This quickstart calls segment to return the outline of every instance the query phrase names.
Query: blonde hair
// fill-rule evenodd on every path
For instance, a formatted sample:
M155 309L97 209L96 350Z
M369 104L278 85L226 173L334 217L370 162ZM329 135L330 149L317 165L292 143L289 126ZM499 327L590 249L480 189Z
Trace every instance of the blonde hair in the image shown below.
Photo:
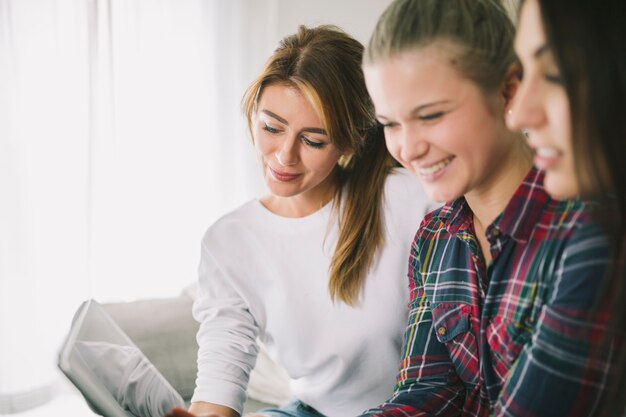
M461 75L474 82L486 93L494 92L502 83L510 66L517 61L513 45L515 28L504 6L496 0L396 0L390 4L381 16L370 39L364 58L364 64L369 65L409 50L424 47L439 41L449 42L456 47L456 56L451 60Z
M374 261L376 252L384 245L384 227L381 215L384 183L393 161L385 146L382 132L375 120L373 105L367 92L361 67L364 46L335 26L324 25L313 28L300 26L296 34L284 38L267 62L261 73L248 88L242 100L243 112L247 119L249 131L253 137L253 122L259 98L266 87L278 83L294 87L304 95L317 111L331 140L339 150L349 152L350 156L341 159L334 172L337 186L334 204L339 216L339 238L330 263L329 291L332 299L339 299L352 306L357 303L367 274ZM345 199L342 204L343 185L347 185Z

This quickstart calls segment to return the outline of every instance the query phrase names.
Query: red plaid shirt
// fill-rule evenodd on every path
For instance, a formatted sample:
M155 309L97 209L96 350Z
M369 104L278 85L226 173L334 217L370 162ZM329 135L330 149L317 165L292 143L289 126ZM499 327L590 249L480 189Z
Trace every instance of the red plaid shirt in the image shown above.
M552 201L543 188L543 174L532 168L505 209L486 230L493 262L486 266L474 232L471 212L463 197L445 205L425 218L415 238L409 265L410 311L402 354L403 358L394 395L387 403L368 411L367 415L404 416L589 416L595 413L605 391L612 352L606 337L607 310L603 308L594 309L594 300L602 288L608 262L607 243L600 229L591 222L581 201Z

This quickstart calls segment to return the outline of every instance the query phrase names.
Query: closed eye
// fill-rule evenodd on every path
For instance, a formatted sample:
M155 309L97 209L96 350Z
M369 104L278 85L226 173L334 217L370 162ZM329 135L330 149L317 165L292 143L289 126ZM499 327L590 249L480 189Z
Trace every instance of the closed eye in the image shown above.
M280 130L272 127L267 124L268 123L264 123L263 130L265 130L269 132L269 133L276 134L280 133Z
M553 84L562 85L563 85L563 80L560 74L544 74L544 79L548 82Z
M385 123L379 122L383 128L384 129L389 129L397 126L397 123L393 122L389 122Z
M437 113L433 113L419 116L418 118L423 121L431 121L441 117L444 113L445 112L435 112Z
M308 146L309 146L316 149L320 149L324 147L328 143L322 142L317 142L312 140L305 136L302 136L302 142Z

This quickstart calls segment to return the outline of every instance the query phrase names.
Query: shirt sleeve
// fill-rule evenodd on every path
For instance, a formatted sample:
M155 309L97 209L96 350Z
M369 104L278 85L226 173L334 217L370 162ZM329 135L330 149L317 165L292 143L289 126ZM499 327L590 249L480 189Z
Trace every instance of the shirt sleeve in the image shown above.
M607 334L607 319L610 313L602 303L597 303L597 295L603 290L607 267L607 242L597 228L583 225L575 233L550 271L551 283L547 301L541 309L531 338L524 346L494 407L494 414L500 416L585 416L596 415L603 396L606 392L614 341Z
M431 307L423 284L417 245L413 244L409 262L409 281L410 299L408 324L404 336L401 363L393 396L385 403L376 408L366 411L363 416L459 416L462 412L464 396L464 387L455 372L451 358L445 344L438 341L434 328Z
M246 302L241 296L229 278L220 267L209 246L216 243L208 233L203 240L199 273L199 283L198 296L194 304L193 311L195 319L201 323L197 338L199 347L198 356L198 372L194 394L191 401L196 402L200 401L214 403L230 407L241 414L246 397L246 390L250 373L254 366L259 349L256 340L259 330Z

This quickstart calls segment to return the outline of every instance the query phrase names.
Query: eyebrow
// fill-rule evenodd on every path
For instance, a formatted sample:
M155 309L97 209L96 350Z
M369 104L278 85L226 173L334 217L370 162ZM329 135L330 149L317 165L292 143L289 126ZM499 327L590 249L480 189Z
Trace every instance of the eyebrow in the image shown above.
M423 110L429 107L441 104L449 103L452 100L441 100L435 102L423 104L418 106L411 110L410 114L413 116ZM383 115L377 114L376 113L376 118L380 120L381 119L388 120L388 118Z
M271 111L263 109L262 111L260 112L268 115L271 117L276 119L280 122L286 125L288 125L289 124L287 120L274 113Z
M439 100L441 101L437 101L420 105L416 107L411 111L411 115L414 115L427 108L433 106L448 103L451 101L449 100Z
M263 109L259 112L266 114L271 117L286 125L289 125L288 121L282 117L269 110ZM307 132L311 133L315 133L324 135L328 135L325 129L321 128L312 127L308 127L301 130Z
M539 58L546 53L550 51L550 48L548 44L543 44L543 45L536 49L534 53L533 52L533 57L537 59Z

